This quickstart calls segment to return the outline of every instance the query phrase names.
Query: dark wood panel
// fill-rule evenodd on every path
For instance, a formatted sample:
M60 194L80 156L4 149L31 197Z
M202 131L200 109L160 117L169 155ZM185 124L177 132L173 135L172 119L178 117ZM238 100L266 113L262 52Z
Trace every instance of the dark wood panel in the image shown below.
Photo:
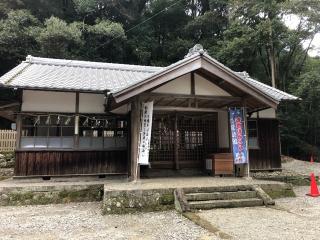
M16 152L15 176L53 176L70 175L93 174L127 174L127 165L128 159L127 151L124 150L120 151L28 151L20 151Z
M280 147L279 135L278 120L274 119L258 119L258 129L259 149L250 149L249 155L250 161L250 170L268 170L277 169L281 168Z

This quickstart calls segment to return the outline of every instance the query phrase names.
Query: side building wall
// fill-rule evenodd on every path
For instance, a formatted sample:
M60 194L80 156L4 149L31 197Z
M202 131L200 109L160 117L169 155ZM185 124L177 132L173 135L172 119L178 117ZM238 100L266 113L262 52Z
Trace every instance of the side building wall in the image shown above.
M122 115L107 116L104 110L105 98L104 94L86 93L79 93L78 98L76 92L63 92L45 91L23 90L21 111L18 115L19 123L19 132L18 147L16 151L16 157L15 176L46 176L108 174L127 174L128 156L127 146L126 116Z

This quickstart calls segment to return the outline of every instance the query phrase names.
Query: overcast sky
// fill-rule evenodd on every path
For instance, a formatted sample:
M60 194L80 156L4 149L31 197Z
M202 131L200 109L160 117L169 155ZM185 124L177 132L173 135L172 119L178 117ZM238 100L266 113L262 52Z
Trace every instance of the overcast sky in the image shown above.
M312 48L312 49L309 50L308 54L311 56L316 56L316 55L320 56L320 32L316 34L311 44ZM284 18L284 19L287 26L292 29L296 29L299 23L299 17L295 15L289 15ZM308 41L304 42L303 45L305 48L309 45L310 41L309 39Z

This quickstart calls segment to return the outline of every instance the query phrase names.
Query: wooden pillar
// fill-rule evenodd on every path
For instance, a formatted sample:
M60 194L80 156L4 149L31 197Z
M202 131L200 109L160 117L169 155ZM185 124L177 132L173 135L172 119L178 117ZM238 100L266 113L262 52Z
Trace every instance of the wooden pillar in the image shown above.
M76 98L75 113L76 113L75 116L75 120L74 127L75 125L74 136L74 148L79 148L79 92L76 92Z
M140 99L136 96L131 103L131 148L130 146L131 153L130 160L131 158L130 171L130 180L133 181L140 179L140 167L138 163L138 149L140 130L141 121L140 118L141 104Z
M16 116L16 133L17 131L16 138L16 149L19 149L21 147L21 143L22 125L22 115L19 113L21 113L23 98L23 90L21 89L19 90L18 91L18 99L20 104L19 107L18 114Z
M250 178L250 164L249 149L248 142L249 144L248 137L249 133L248 132L247 115L247 107L246 102L244 99L242 106L243 104L243 113L244 125L246 132L246 139L247 153L248 163L244 165L244 177Z
M22 118L21 114L17 114L16 121L16 133L17 131L16 138L16 149L19 149L20 147L21 138L22 124Z
M179 153L178 151L179 147L179 143L178 126L178 117L176 112L175 116L174 129L174 155L175 169L178 170L180 169L179 162Z

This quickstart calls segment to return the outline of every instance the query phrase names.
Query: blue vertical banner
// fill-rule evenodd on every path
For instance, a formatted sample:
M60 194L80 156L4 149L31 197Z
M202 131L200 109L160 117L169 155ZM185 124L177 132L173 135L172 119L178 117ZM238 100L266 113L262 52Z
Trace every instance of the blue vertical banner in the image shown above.
M234 164L243 164L248 163L248 151L247 146L246 131L244 115L244 111L243 108L230 108L229 111L230 119L230 123L232 142L233 156L234 160Z

